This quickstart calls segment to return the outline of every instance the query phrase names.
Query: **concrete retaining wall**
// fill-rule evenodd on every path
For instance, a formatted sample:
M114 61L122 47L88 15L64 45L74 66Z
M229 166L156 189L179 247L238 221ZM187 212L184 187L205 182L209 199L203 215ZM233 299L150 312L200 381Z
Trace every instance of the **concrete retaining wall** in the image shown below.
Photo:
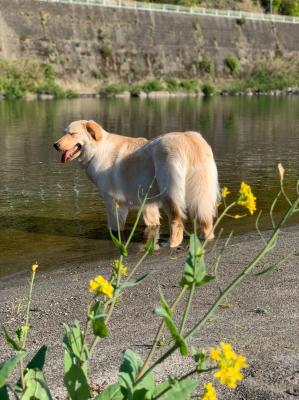
M215 64L216 72L222 76L226 74L224 60L227 55L232 53L239 57L243 69L251 68L259 59L273 60L277 55L291 58L299 54L299 25L293 24L252 21L239 21L235 19L221 18L118 9L101 7L39 2L34 0L0 0L0 58L14 60L20 58L37 58L53 64L59 77L67 81L85 81L93 79L108 81L119 77L129 82L154 76L159 77L165 76L183 78L197 78L200 73L197 61L204 56L209 57Z

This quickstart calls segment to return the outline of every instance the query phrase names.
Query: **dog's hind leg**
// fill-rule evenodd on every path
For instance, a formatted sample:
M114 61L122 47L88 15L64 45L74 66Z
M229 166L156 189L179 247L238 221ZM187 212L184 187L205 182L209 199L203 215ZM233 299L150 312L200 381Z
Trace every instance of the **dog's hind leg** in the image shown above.
M201 232L204 239L211 240L215 238L213 227L213 217L210 217L210 219L202 220L199 221L200 223Z
M156 251L159 247L158 242L160 235L160 215L159 208L158 204L146 204L143 211L143 217L146 227L144 231L144 238L146 242L151 239L153 239L154 243L154 248Z
M183 220L183 215L179 208L170 197L164 197L162 200L163 207L169 219L170 231L169 247L174 248L179 246L183 240L184 227Z
M183 220L185 217L185 171L186 167L184 162L174 160L167 153L162 153L155 164L156 178L160 194L160 200L169 220L170 230L170 235L169 246L173 248L179 246L183 240L184 225Z

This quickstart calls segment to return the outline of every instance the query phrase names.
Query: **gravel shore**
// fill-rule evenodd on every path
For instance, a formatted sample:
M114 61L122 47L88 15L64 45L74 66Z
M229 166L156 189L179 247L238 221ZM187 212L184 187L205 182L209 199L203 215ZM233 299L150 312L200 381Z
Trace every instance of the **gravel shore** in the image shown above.
M276 269L267 274L258 277L250 275L239 285L201 331L196 333L191 344L197 348L216 346L221 340L230 342L234 348L248 358L249 366L245 374L246 378L235 392L217 387L220 399L250 399L268 400L293 399L299 395L299 301L298 292L299 242L299 225L287 229L281 234L278 245L270 255L259 265L258 270L268 267L275 261L293 249L296 253ZM171 256L168 249L160 249L145 261L138 273L140 275L149 271L153 273L140 285L127 290L111 321L109 338L98 345L91 362L91 379L94 384L102 386L116 380L118 367L122 357L121 351L129 347L145 356L153 339L159 320L152 312L158 301L157 287L159 283L170 302L174 299L179 289L179 282L183 264L187 253L186 249ZM62 343L64 322L71 323L76 319L83 322L87 303L90 297L88 290L88 281L100 273L108 277L113 260L105 260L81 265L68 265L59 269L45 270L41 266L38 271L34 293L31 313L33 329L30 334L28 346L33 352L45 342L49 346L45 371L54 399L66 399L63 384L63 350ZM190 327L203 315L221 289L236 276L257 253L261 247L261 243L256 234L252 233L234 238L225 253L219 268L219 280L197 290L188 325ZM13 331L17 321L17 316L13 309L20 299L26 297L29 272L0 280L0 306L1 324L5 324L9 330ZM171 373L183 374L192 364L190 358L183 358L175 354L157 370L157 378L161 379ZM1 336L0 343L0 362L11 353ZM139 254L135 254L128 258L128 266L133 265ZM210 254L207 258L210 266L214 257Z

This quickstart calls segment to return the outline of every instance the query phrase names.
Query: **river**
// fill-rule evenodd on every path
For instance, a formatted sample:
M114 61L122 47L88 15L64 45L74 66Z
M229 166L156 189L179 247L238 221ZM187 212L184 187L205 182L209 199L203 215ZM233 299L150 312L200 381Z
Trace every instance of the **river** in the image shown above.
M242 180L251 185L258 200L258 209L265 213L279 188L277 163L281 161L286 169L286 187L293 196L296 180L299 176L299 97L259 97L175 98L155 99L89 99L0 102L0 255L0 277L21 271L37 261L44 267L57 267L67 264L85 263L90 260L112 257L114 253L105 228L106 217L103 205L94 187L76 162L61 164L59 155L52 147L53 142L62 135L64 129L71 121L81 119L95 119L108 131L136 137L141 136L152 138L162 133L173 131L193 130L200 131L213 148L219 172L220 183L229 187L234 198ZM224 224L226 233L233 229L238 235L254 229L254 217L238 220L228 219ZM280 202L275 212L275 218L279 218L285 205ZM164 218L161 239L167 239L167 224ZM265 216L261 221L262 228L269 228L270 220ZM135 240L139 243L143 234L140 227ZM291 223L299 223L297 216ZM132 216L128 223L128 229L132 223Z

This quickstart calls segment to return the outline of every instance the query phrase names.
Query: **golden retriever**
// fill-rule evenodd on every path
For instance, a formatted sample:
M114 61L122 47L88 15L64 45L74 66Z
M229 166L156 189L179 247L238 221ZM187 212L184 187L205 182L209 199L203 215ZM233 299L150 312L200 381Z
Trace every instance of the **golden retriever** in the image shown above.
M110 133L104 130L102 126L93 121L80 120L71 123L65 130L65 134L54 144L55 149L63 152L61 161L65 163L76 158L98 188L106 207L108 216L108 227L113 230L117 230L116 208L114 204L118 204L119 225L123 230L129 209L140 205L140 194L148 193L148 200L143 211L144 221L147 227L160 225L159 205L163 207L169 219L170 231L169 247L177 247L183 241L184 226L183 222L187 215L199 221L203 236L210 240L214 237L213 226L213 218L216 213L218 195L219 191L217 170L212 151L205 139L198 132L177 132L164 134L150 141L144 138L132 138Z

